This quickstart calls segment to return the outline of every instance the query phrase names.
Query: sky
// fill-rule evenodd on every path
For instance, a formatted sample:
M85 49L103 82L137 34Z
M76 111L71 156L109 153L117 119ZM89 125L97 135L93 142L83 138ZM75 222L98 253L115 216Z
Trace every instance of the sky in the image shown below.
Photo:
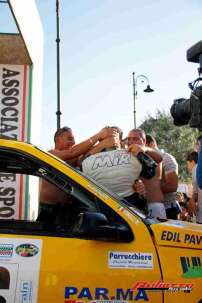
M117 125L123 129L125 137L134 126L134 117L133 112L134 108L132 72L135 72L135 76L144 75L149 79L150 85L154 89L153 93L143 93L147 83L142 83L141 76L137 78L137 91L136 110L137 126L141 124L149 114L155 117L157 110L169 111L174 99L183 97L189 99L190 93L187 83L192 81L198 76L197 72L198 64L187 62L186 57L186 50L201 39L202 20L201 16L202 4L201 0L180 0L176 1L154 0L144 0L140 1L130 0L60 0L60 7L61 91L61 126L68 126L72 128L76 138L76 142L86 139L97 132L106 125ZM49 149L53 147L53 138L57 125L56 114L57 106L56 43L56 23L55 0L36 0L44 32L43 98L42 103L42 133L39 145L44 149ZM0 28L5 19L5 11L0 10Z

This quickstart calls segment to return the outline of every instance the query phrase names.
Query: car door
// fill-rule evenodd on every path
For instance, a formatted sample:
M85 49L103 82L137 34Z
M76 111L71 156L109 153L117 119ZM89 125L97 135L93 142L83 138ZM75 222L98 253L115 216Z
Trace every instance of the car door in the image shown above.
M42 159L41 154L23 150L23 164L20 150L9 150L7 157L11 159L15 158L15 165L8 166L4 165L3 172L13 172L28 176L33 175L44 178L66 192L67 196L72 198L76 214L66 230L65 225L53 231L44 229L43 222L0 220L0 249L12 247L12 251L8 258L4 256L1 265L12 273L12 287L4 291L4 298L12 298L11 302L52 302L78 303L85 302L132 302L137 301L162 302L163 296L161 292L152 292L140 288L142 283L161 280L161 273L158 259L152 237L148 228L143 222L140 216L136 215L124 203L117 200L95 184L57 159L47 155ZM23 165L27 159L28 167ZM10 268L16 264L17 268Z
M155 238L157 250L161 261L161 266L163 274L163 282L170 283L169 287L172 289L164 293L164 303L181 302L199 303L202 302L202 232L202 228L200 224L195 224L188 222L171 220L172 221L154 225L151 225ZM173 263L173 267L169 265Z

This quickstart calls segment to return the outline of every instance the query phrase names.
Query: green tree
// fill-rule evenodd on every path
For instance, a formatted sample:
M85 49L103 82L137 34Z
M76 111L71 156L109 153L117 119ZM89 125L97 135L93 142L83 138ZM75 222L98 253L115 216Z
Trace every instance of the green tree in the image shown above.
M187 174L186 165L186 157L188 153L194 149L194 144L199 133L198 130L189 127L188 125L184 126L178 127L173 124L173 120L170 114L163 111L158 110L156 114L155 118L150 115L148 115L143 123L141 124L140 128L144 130L148 134L152 135L157 139L158 147L173 155L176 159L179 165L179 174L180 180L184 182L188 181L191 177Z

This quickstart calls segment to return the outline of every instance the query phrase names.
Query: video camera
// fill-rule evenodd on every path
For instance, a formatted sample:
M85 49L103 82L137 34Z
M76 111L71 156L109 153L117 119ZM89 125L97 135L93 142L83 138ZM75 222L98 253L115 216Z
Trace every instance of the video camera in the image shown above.
M187 61L197 63L200 65L198 69L199 77L188 85L191 90L191 94L189 99L179 98L181 99L174 99L174 103L171 107L170 111L173 118L175 126L180 126L185 125L189 123L190 127L197 128L202 132L202 85L200 84L202 80L202 40L197 43L187 50Z

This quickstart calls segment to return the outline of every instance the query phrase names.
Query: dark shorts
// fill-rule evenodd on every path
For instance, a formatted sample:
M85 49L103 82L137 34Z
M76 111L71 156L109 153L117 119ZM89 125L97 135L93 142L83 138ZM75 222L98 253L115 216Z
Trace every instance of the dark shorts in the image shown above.
M176 220L178 219L179 209L177 207L173 207L171 208L167 208L166 211L167 219L171 219Z
M133 193L135 194L130 195L132 196L124 197L125 201L126 200L134 206L140 210L147 214L148 212L147 202L145 198L141 196L137 193Z

